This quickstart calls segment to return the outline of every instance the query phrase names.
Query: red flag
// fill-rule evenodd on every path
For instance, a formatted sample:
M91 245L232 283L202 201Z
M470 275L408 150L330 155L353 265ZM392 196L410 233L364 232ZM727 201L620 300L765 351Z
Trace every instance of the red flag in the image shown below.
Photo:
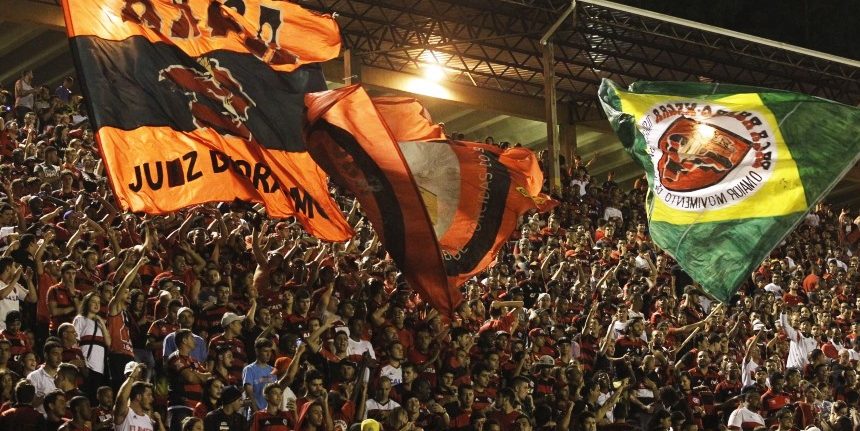
M354 86L306 96L310 120L308 147L312 155L335 181L353 191L394 259L412 286L439 311L450 316L460 299L459 285L487 267L503 244L516 228L520 216L530 210L548 210L556 203L540 193L543 177L534 153L524 148L505 150L489 145L443 140L423 140L443 137L442 132L416 100L404 98L386 98L380 103L370 100L360 87ZM439 273L443 265L444 279L440 282ZM408 226L414 234L406 235L407 230L401 226Z
M462 298L458 289L448 285L439 247L430 218L404 158L393 138L367 94L357 85L336 90L306 95L309 123L306 140L309 152L334 181L352 192L361 204L362 208L389 254L402 271L409 285L443 315L451 316Z

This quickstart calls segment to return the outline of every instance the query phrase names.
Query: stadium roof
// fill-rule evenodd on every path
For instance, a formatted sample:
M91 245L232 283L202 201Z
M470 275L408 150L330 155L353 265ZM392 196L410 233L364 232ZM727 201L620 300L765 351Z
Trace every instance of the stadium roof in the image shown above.
M477 139L485 134L539 148L545 146L544 103L544 77L540 39L572 2L563 0L301 0L296 3L316 11L337 13L352 68L350 73L378 92L420 93L436 120ZM609 130L597 103L596 90L602 77L627 85L638 80L658 80L724 82L798 91L853 105L860 103L860 62L601 0L578 0L572 17L563 21L554 36L555 56L554 70L560 122L565 142L575 143L578 153L586 159L601 155L591 171L598 177L613 169L619 181L628 182L641 175ZM34 69L39 83L55 85L74 70L64 34L62 13L54 0L0 0L0 82L9 86L23 69ZM855 168L830 197L850 204L860 202L860 169ZM414 85L428 65L439 65L446 77L440 85L428 88ZM326 64L327 76L334 82L344 81L344 59Z

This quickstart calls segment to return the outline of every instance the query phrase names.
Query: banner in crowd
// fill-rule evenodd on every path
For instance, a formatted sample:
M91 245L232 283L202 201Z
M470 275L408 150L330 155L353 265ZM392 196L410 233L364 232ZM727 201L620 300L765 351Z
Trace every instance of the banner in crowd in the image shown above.
M710 293L722 301L728 300L742 282L803 218L811 206L823 198L860 157L860 109L806 95L776 90L720 84L639 82L624 90L604 79L598 95L612 125L626 149L645 170L650 188L646 204L652 237L656 244L671 254L688 273Z
M184 2L105 0L63 0L67 29L95 132L116 197L124 210L161 214L202 202L242 200L263 203L271 217L295 216L311 234L327 240L344 241L353 233L329 194L326 176L306 151L301 132L304 119L304 93L327 89L318 63L338 56L340 47L339 28L330 16L315 14L289 2L188 0Z
M462 298L458 288L466 279L487 267L497 251L514 230L520 214L534 208L548 209L553 202L539 193L543 179L533 152L527 149L503 150L492 146L464 142L411 140L444 138L441 130L414 99L383 99L373 102L360 86L352 86L332 91L307 95L306 100L309 110L308 147L313 156L335 181L354 192L389 253L402 270L408 282L435 308L449 317Z

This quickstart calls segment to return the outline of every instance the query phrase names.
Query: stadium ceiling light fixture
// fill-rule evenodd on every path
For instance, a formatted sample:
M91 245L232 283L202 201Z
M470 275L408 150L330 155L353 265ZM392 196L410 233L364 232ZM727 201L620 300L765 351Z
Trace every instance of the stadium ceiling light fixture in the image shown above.
M437 64L427 64L422 66L422 71L425 78L430 81L434 82L438 82L442 80L447 76L443 67Z

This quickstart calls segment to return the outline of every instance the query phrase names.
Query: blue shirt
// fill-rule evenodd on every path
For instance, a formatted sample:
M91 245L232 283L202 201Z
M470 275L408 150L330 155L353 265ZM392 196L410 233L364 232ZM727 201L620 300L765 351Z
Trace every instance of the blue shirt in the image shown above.
M65 103L69 103L71 94L71 90L70 90L62 85L60 85L55 91L55 95L61 100Z
M252 385L253 394L258 408L264 410L267 406L267 402L263 393L263 390L266 385L277 381L277 377L272 373L273 367L267 364L259 364L257 361L244 367L242 375L243 385Z
M205 364L208 357L208 348L202 337L192 333L192 336L195 342L195 348L190 352L189 356L201 363ZM163 358L166 360L174 352L178 349L175 343L175 331L166 336L163 342Z

